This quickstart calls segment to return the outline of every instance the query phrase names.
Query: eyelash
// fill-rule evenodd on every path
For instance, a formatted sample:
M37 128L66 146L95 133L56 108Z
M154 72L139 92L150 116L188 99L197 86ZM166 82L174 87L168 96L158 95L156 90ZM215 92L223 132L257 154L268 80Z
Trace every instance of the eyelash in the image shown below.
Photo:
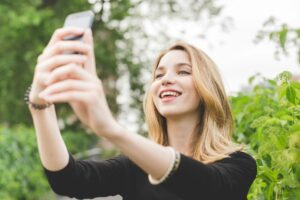
M187 71L182 71L182 70L177 73L179 74L190 75L191 73ZM157 74L156 76L155 74L155 79L157 79L163 76L165 74Z
M192 74L190 72L186 71L179 71L179 75L180 74L182 73L187 75Z

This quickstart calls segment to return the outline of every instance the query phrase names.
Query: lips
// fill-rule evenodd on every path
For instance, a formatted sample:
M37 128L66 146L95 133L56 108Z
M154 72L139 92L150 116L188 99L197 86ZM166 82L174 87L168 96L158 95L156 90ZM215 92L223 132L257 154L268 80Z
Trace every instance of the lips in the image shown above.
M177 97L181 95L182 93L176 90L170 89L166 90L162 90L159 94L159 96L161 99L169 97Z

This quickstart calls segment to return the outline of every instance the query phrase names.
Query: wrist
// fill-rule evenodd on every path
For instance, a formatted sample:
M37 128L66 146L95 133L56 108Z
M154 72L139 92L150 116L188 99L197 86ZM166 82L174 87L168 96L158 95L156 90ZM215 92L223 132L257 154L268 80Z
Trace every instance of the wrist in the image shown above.
M34 91L33 93L31 87L32 86L29 86L24 95L24 99L26 104L28 105L30 110L34 109L35 110L43 110L50 107L53 104L48 102L47 102L41 99L39 100L37 100L37 98L33 98ZM35 99L36 100L33 100L31 99Z
M125 130L121 125L116 122L113 122L115 123L111 126L106 126L109 127L107 131L104 130L100 131L102 133L98 134L100 132L97 132L97 135L100 135L104 137L112 142L120 139L122 135L123 135Z

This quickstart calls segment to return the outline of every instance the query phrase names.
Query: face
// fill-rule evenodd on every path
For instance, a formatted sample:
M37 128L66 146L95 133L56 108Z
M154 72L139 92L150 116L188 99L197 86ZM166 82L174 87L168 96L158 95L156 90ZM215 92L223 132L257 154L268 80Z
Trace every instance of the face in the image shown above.
M192 75L192 70L191 63L186 52L181 50L171 50L162 57L155 71L155 79L151 86L151 92L154 103L159 113L163 116L167 118L177 117L181 117L189 115L193 115L198 116L198 110L200 103L200 98L197 93L193 82Z

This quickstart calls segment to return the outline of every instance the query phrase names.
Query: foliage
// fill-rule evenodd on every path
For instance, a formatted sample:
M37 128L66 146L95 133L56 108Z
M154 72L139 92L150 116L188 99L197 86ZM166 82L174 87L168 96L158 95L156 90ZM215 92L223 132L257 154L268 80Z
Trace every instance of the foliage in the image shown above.
M0 39L1 46L0 53L1 57L6 59L0 59L1 72L0 95L1 100L0 111L0 121L11 125L22 122L29 124L31 123L29 115L23 101L23 93L30 84L32 80L36 59L47 43L54 30L62 25L64 19L69 13L90 8L88 2L82 0L72 1L54 1L28 0L26 1L6 1L0 4L0 19L1 23L6 25L0 27L1 34ZM107 95L109 100L110 105L113 111L117 113L117 107L115 99L116 93L115 84L105 84L108 82L114 82L117 78L117 63L115 53L117 48L115 44L116 40L123 38L117 29L110 29L103 21L99 21L95 26L95 46L98 65L104 67L98 69L104 84L108 85L106 88L110 91ZM115 11L123 11L116 17L112 11L112 20L119 20L113 18L124 18L128 13L128 1L124 0L124 4L120 4ZM59 110L60 116L67 116L69 110L60 105Z
M22 126L18 126L11 129L1 126L0 129L0 172L1 176L0 183L0 199L8 200L21 199L25 199L32 200L37 199L49 191L49 187L47 181L43 175L38 154L35 137L33 130Z
M111 110L117 115L120 111L120 105L116 100L117 95L123 88L118 87L116 83L124 74L129 74L130 90L130 94L133 100L131 106L137 108L138 112L141 113L141 103L144 93L143 89L144 81L142 70L149 67L149 61L145 57L146 53L141 53L150 46L149 35L143 29L143 20L150 16L143 15L142 8L149 6L151 15L151 22L158 22L160 18L167 18L177 16L177 18L183 17L186 20L203 20L203 15L209 16L209 21L213 19L221 13L222 7L217 5L215 1L207 0L199 2L192 0L186 0L183 7L181 1L153 1L149 0L145 1L137 0L114 0L110 1L98 1L106 4L99 14L93 28L96 59L97 63L97 72L103 83L106 90L106 94ZM71 1L53 0L24 0L8 1L1 1L0 8L0 27L0 41L1 45L0 54L2 59L0 61L0 72L1 76L0 89L0 123L5 123L11 125L20 123L31 124L29 114L23 100L23 95L27 87L31 84L35 65L36 65L36 59L46 45L54 30L62 26L64 19L69 13L90 9L90 5L87 0L75 0ZM65 120L70 114L70 109L63 105L58 107L58 116ZM163 24L156 27L163 28Z
M299 191L300 187L300 167L299 163L300 159L300 83L292 80L292 74L288 72L283 72L274 80L263 79L261 83L253 86L253 89L249 92L240 92L236 97L231 97L232 107L236 125L235 134L235 139L240 142L247 144L250 152L256 159L258 167L258 175L248 195L248 199L263 200L269 200L300 199ZM260 77L258 76L249 78L250 84Z
M280 54L287 55L293 50L295 49L296 53L298 57L298 61L300 64L300 27L292 27L285 23L281 23L279 26L277 21L274 17L270 17L263 25L263 29L259 31L256 37L256 42L258 42L266 38L270 40L276 44L276 46L275 55L278 59Z
M47 181L43 174L43 170L40 161L34 131L34 129L19 125L12 128L8 128L4 126L0 126L0 199L3 200L27 199L25 200L46 199L51 198L51 194L48 198L48 195L50 189ZM78 133L72 133L68 132L63 135L69 150L74 154L80 152L81 150L89 148L95 141L93 137L88 137L85 135Z
M1 101L0 108L0 172L1 176L0 185L0 199L38 199L49 189L43 177L34 137L33 130L17 124L31 125L32 123L28 109L23 100L23 95L27 88L31 84L37 57L43 50L55 29L61 27L66 16L70 13L89 9L90 7L87 0L64 1L60 0L17 0L13 1L3 0L0 4L0 47L0 72L1 76L0 89L0 97ZM106 14L102 9L93 28L95 53L97 64L97 73L103 82L108 102L114 114L118 114L120 106L116 100L118 93L122 88L118 88L116 82L125 73L129 74L131 96L134 100L133 107L137 107L141 114L144 80L141 69L149 68L149 63L142 52L150 46L148 42L149 36L143 30L142 20L148 17L137 12L144 4L149 4L157 13L151 16L152 23L162 16L167 17L170 13L179 17L184 15L185 20L199 20L201 13L208 15L210 20L221 13L222 7L218 6L211 0L207 0L199 2L192 0L185 0L187 7L182 7L179 1L165 1L113 0L104 2L109 2L109 9ZM83 129L70 113L70 109L64 105L57 105L58 116L61 123L68 148L73 154L89 147L92 137L85 135L79 134ZM105 152L106 157L115 153L115 151ZM136 50L135 44L139 44L142 49ZM140 44L147 39L147 45ZM165 27L161 25L157 27Z
M27 87L31 83L37 56L41 53L54 30L62 25L64 19L69 13L90 8L86 0L63 1L59 0L19 0L13 1L3 0L0 5L0 37L1 49L0 72L1 76L0 89L0 123L9 125L0 127L0 199L41 199L50 190L44 177L38 156L34 132L31 128L15 125L21 123L32 124L28 110L23 101L23 95ZM300 84L292 79L292 75L285 71L275 80L264 79L249 92L242 92L231 98L236 127L234 136L237 141L247 144L251 153L256 158L258 166L258 175L249 193L249 199L261 200L268 199L300 199L299 189L300 173L299 161L300 155ZM208 15L210 21L222 12L222 7L210 0L200 1L191 0L181 1L151 1L115 0L110 2L109 14L102 12L103 16L95 24L93 29L97 64L97 71L104 84L108 101L112 110L116 115L120 110L120 106L116 100L119 90L116 83L126 72L129 76L130 86L130 94L133 99L132 106L141 110L144 83L143 69L149 68L149 62L145 52L151 49L150 42L154 40L163 45L170 36L165 34L166 25L161 25L158 19L166 19L203 20L203 15ZM71 153L75 154L88 148L95 141L93 137L75 132L82 129L75 119L70 124L68 120L73 117L65 105L58 105L58 111L65 128L63 136ZM296 47L300 63L299 37L299 29L282 24L279 28L261 31L257 38L261 40L267 37L278 45L276 52L286 53L291 46ZM153 38L142 30L142 20L147 19L155 23L153 27L161 34L162 38ZM265 23L265 29L274 23L272 19ZM252 77L249 84L253 83L260 77ZM115 151L106 152L107 156L115 154ZM149 7L147 11L140 8ZM143 14L137 11L143 10Z
M68 147L68 151L72 154L83 152L92 147L98 140L97 136L96 136L93 134L86 134L81 132L65 131L64 131L62 135L67 147Z

